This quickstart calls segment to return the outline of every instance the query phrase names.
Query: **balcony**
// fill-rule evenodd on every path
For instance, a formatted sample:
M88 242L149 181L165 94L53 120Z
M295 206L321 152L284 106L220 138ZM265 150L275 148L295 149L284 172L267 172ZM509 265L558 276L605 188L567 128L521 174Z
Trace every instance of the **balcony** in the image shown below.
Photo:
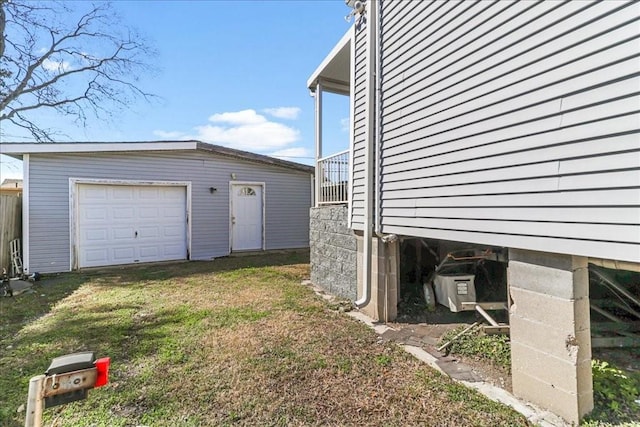
M318 159L316 166L316 177L321 180L317 188L319 189L317 203L318 205L341 204L346 204L348 201L349 161L349 150L345 150L338 153Z

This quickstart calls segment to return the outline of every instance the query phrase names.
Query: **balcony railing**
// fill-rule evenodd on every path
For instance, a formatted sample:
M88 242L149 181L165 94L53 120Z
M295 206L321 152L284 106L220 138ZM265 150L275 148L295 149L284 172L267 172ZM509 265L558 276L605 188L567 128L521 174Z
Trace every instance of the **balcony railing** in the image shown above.
M343 151L317 160L316 171L316 177L321 180L319 187L318 202L319 205L328 204L340 204L348 202L349 161L349 150Z

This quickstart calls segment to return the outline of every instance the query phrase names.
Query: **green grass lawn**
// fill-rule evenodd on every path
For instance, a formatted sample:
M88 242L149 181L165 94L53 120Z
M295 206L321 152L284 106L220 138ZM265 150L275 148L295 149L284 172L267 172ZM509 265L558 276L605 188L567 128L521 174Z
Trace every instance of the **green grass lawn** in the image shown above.
M45 410L45 426L136 426L278 425L441 426L509 426L528 425L518 413L454 382L411 357L396 346L381 343L371 329L332 309L299 281L308 276L308 256L301 253L283 253L200 262L154 265L47 277L33 288L37 292L0 300L0 426L22 425L29 378L44 372L52 358L72 352L91 350L99 357L111 356L110 384L90 392L88 400Z

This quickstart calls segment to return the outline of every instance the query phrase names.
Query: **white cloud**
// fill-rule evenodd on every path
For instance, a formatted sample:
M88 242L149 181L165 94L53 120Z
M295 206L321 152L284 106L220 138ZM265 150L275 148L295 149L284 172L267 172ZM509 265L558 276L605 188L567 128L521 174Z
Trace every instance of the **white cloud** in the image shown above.
M42 63L42 68L48 71L55 72L62 72L70 70L71 66L69 62L65 61L57 61L46 58Z
M265 116L258 114L255 110L249 109L243 111L216 113L208 118L212 123L194 127L195 133L188 133L177 131L154 130L154 135L167 139L193 139L237 149L261 153L286 149L290 145L300 140L300 131L284 124L268 120Z
M200 140L243 150L254 151L260 152L270 150L279 149L299 140L299 131L279 123L271 122L254 124L231 127L216 126L208 125L196 127L198 133L194 138Z
M262 110L266 113L272 116L277 118L293 120L297 119L301 111L301 109L297 107L278 107L276 108L269 108Z
M340 121L340 127L341 131L345 132L349 132L350 128L350 121L349 117L345 117L347 118L342 118Z
M313 158L313 154L310 154L309 150L303 147L290 147L292 148L287 148L276 151L268 154L270 156L278 158L281 158L285 160L300 161L300 158Z
M262 124L267 122L267 120L264 116L257 114L255 110L249 109L236 112L232 112L216 113L209 117L209 121L216 123L225 123L237 125L249 125Z

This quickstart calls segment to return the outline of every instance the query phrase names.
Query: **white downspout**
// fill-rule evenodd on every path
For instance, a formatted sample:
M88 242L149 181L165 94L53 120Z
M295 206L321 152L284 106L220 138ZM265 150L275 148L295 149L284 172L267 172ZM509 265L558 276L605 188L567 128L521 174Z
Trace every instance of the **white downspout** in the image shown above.
M376 62L378 22L378 6L377 1L367 1L367 28L368 32L367 53L367 97L366 110L367 124L365 132L365 149L364 158L365 162L364 193L364 235L362 276L363 280L363 294L354 304L359 308L366 306L371 300L371 283L372 225L372 213L373 167L372 161L374 153L375 135L374 128L376 124L375 112L378 108L375 104L376 80L375 70Z
M375 159L374 180L375 178L374 195L375 206L374 208L375 232L378 237L381 233L381 165L382 117L382 71L381 48L381 13L379 9L380 5L376 4L375 29L376 27L375 42L375 88L375 130L374 135Z

